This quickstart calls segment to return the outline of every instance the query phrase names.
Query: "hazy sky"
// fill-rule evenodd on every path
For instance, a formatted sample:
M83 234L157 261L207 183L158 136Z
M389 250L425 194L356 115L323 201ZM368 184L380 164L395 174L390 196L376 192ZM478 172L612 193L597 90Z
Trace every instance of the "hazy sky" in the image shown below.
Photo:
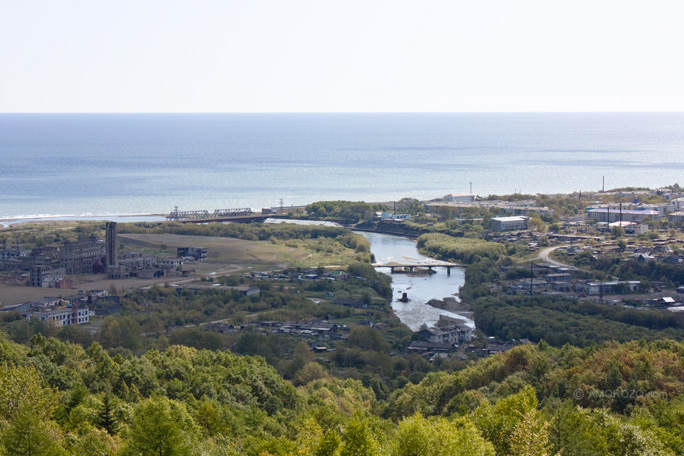
M514 111L684 111L684 1L528 0L409 1L243 0L0 0L0 112L415 112Z

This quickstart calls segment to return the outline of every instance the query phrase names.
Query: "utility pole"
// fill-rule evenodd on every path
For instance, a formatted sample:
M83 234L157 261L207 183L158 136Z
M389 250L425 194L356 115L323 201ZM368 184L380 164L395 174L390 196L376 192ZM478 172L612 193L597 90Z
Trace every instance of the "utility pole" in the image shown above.
M534 261L532 261L530 267L531 276L530 281L530 297L532 297L533 293L533 282L534 276L533 269Z

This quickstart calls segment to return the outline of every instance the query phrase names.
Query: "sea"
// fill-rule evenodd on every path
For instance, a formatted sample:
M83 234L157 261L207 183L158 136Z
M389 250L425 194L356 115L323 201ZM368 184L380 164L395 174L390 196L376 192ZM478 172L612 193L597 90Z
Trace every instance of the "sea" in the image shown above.
M684 113L415 113L379 114L0 114L0 221L63 218L108 218L168 213L173 210L203 210L300 206L320 200L391 202L406 197L428 200L450 193L473 193L481 196L516 193L566 193L626 187L658 187L681 182L684 169Z

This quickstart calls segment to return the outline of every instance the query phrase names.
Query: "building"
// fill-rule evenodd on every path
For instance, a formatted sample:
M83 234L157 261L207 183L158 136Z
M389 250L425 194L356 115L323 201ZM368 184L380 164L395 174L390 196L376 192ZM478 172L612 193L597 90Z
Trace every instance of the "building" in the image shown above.
M619 221L639 223L643 223L645 219L658 220L662 217L659 212L654 210L622 210L611 208L595 208L587 210L587 216L600 222L611 223Z
M286 322L277 330L282 333L291 334L302 336L314 336L332 338L338 338L338 326L334 323L322 320L312 320L310 321L294 321Z
M177 257L182 259L185 258L192 258L197 261L202 261L206 260L207 256L207 248L191 247L178 247L177 250Z
M671 209L675 212L683 211L684 209L684 198L677 198L673 200L671 200Z
M472 341L472 330L466 326L454 325L453 326L440 328L434 327L429 328L419 331L419 335L425 340L432 343L437 343L460 344Z
M526 215L531 213L542 214L553 214L553 210L546 207L531 206L519 205L502 205L500 208L501 212L510 215Z
M178 258L163 258L159 261L159 265L163 268L171 269L180 267L183 263L182 259Z
M524 230L528 228L529 217L519 216L512 216L510 217L496 217L491 219L491 226L492 230L497 232L508 231Z
M14 248L0 250L0 260L5 260L14 258L25 257L30 254L30 250L23 250L16 247Z
M34 287L49 287L49 282L52 281L56 282L62 279L66 276L66 268L53 268L48 265L38 264L30 266L29 271L29 276L28 285Z
M27 313L26 317L29 319L36 318L45 321L52 322L57 326L64 326L76 324L83 324L89 322L90 310L87 308L77 308L68 306L70 307L47 307L31 308L31 311Z
M583 292L587 295L614 294L618 294L626 292L637 292L641 284L641 281L609 281L607 282L590 282L582 283L578 282L575 286L576 291L580 293Z
M408 348L409 352L416 352L422 354L429 354L437 352L449 352L455 349L454 348L453 344L448 343L444 343L424 341L412 341Z
M60 267L64 268L67 274L92 274L95 263L102 260L106 255L105 246L101 240L94 237L88 240L67 243L59 250L59 257Z
M677 211L679 212L674 212L668 215L668 220L671 222L675 223L679 223L684 222L684 211Z
M26 303L22 303L5 306L1 308L0 309L1 312L18 312L23 314L29 311L30 309L30 302L24 302Z
M107 272L111 266L118 266L117 249L116 228L117 224L116 222L107 222L106 225L106 264L105 262Z
M38 300L4 307L0 311L9 311L20 312L25 318L30 319L35 318L43 321L50 322L56 326L63 326L88 323L91 313L89 309L85 307L72 306L60 298L48 298Z
M475 202L475 195L471 194L459 193L452 193L444 196L443 198L445 202Z
M122 265L108 265L106 270L108 279L118 280L121 279L125 279L130 277L130 271L128 266Z

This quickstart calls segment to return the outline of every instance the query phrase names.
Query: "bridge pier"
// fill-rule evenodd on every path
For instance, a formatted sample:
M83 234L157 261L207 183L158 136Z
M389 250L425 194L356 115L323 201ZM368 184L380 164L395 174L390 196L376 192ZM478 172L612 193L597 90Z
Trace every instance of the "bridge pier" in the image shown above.
M451 266L446 266L447 270L447 275L450 276L450 274Z

